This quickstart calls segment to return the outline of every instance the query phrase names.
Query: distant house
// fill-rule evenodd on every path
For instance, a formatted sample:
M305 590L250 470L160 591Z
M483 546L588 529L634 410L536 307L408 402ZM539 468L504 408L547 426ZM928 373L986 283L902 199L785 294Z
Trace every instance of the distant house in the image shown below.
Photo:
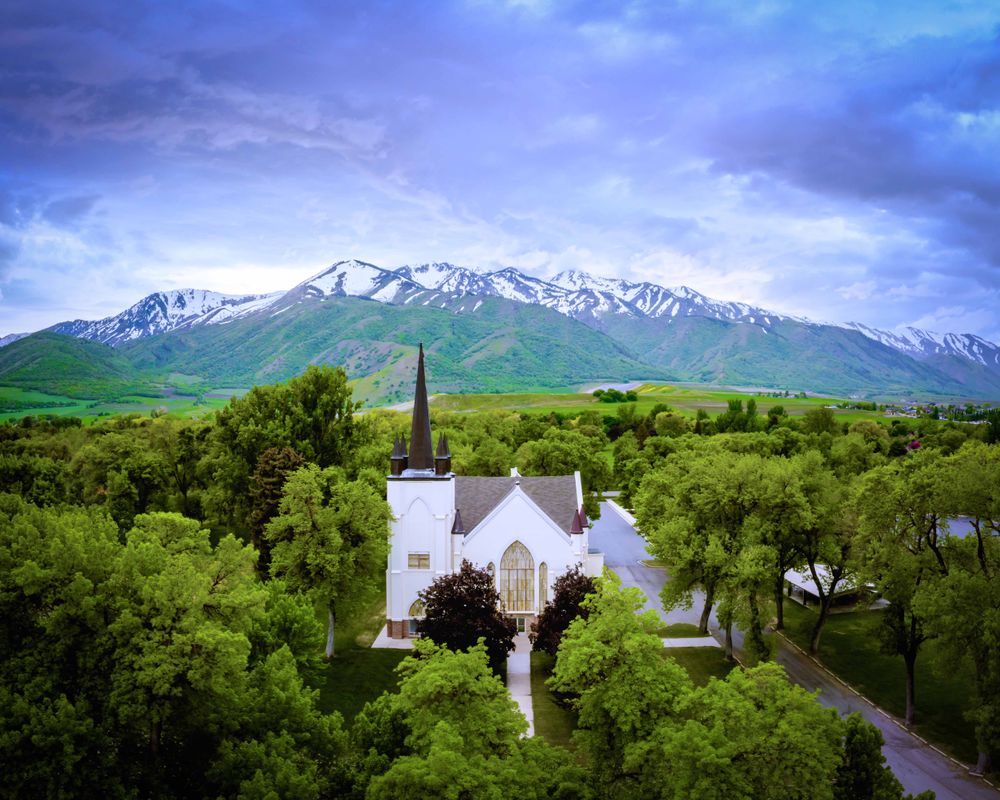
M440 435L435 452L432 447L422 344L420 348L409 449L404 439L397 440L390 461L387 496L393 516L386 582L387 634L394 639L412 636L423 610L417 596L437 577L456 572L465 559L493 573L505 612L517 620L518 630L525 630L551 597L553 580L578 564L588 576L601 575L604 555L589 550L589 523L584 512L580 474L542 477L523 477L513 470L510 477L457 477L451 469L451 456L446 437Z
M785 584L787 595L804 606L818 606L820 602L820 589L808 568L804 570L789 570L785 575ZM867 600L874 590L869 584L858 584L852 576L847 576L839 581L833 597L832 606L854 605L861 600ZM817 563L816 570L825 591L829 589L831 578L828 566Z

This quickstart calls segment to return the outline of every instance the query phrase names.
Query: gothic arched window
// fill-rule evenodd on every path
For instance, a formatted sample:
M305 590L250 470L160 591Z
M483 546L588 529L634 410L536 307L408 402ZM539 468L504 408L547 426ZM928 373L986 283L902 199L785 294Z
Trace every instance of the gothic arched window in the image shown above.
M499 589L504 608L508 613L534 611L534 562L528 549L519 541L515 541L508 548L501 559Z
M539 590L538 594L539 600L539 610L541 611L548 601L548 585L547 564L543 561L539 566L538 572Z
M425 616L425 607L423 602L418 599L410 606L408 614L410 618L408 621L408 630L410 636L417 636L418 632L417 625L417 621Z

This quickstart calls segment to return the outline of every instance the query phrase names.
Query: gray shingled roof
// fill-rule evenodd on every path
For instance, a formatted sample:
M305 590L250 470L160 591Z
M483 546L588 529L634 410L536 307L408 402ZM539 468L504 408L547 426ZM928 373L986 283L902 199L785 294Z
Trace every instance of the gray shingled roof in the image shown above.
M456 507L460 510L465 529L469 533L513 490L516 481L520 481L520 488L563 530L568 532L572 525L573 516L577 508L576 482L573 475L560 476L530 477L456 477Z

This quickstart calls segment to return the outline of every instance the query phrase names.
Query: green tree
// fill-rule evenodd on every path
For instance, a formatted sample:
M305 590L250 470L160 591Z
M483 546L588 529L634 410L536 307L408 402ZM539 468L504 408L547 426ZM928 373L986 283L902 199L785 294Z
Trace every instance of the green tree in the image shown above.
M304 373L285 384L255 387L241 398L234 398L217 414L212 433L213 451L210 461L213 477L213 486L208 498L215 514L233 528L245 530L249 517L250 480L263 452L270 448L291 447L307 461L324 468L332 466L349 466L354 452L365 440L369 429L355 420L354 415L361 403L353 401L346 374L342 368L310 366Z
M831 409L824 407L818 407L809 410L804 415L802 419L802 430L807 433L818 434L827 433L831 434L836 433L838 427L834 413Z
M5 713L0 716L0 791L11 796L91 796L124 797L255 796L252 784L298 798L328 794L342 750L339 718L315 711L316 693L304 688L292 650L274 637L289 617L262 595L279 591L279 583L263 588L253 573L254 552L227 535L215 548L197 522L172 514L139 515L122 544L115 524L99 509L38 509L9 496L0 496L0 697Z
M890 604L882 616L881 645L886 652L902 656L906 669L906 723L913 724L916 712L915 664L921 646L926 638L925 621L914 601L918 589L937 575L947 572L942 547L944 540L941 515L943 487L938 455L926 450L869 472L862 476L853 498L858 520L858 532L853 545L862 579L873 582L880 593Z
M957 669L964 663L971 664L975 677L975 701L967 716L974 726L979 751L976 770L981 773L989 771L1000 749L1000 449L975 442L967 445L941 463L942 513L952 518L965 513L970 532L964 538L948 535L943 546L947 568L919 587L914 598L914 606L929 634L938 638L949 666Z
M369 746L371 765L381 762L384 769L360 774L360 790L368 780L366 798L414 798L494 798L511 795L528 798L589 797L584 774L566 751L549 746L537 737L521 738L528 725L500 680L489 669L487 652L481 643L464 652L455 652L426 640L416 640L416 657L406 659L398 668L402 679L397 694L386 695L364 709L358 737Z
M726 631L727 655L732 656L732 626L736 622L747 626L747 643L761 658L767 654L763 632L766 597L782 575L782 553L774 543L787 532L782 518L802 505L800 497L793 497L789 485L769 480L769 461L757 455L707 451L678 454L644 479L636 502L637 518L655 556L665 561L672 577L663 590L664 605L689 604L697 582L705 588L706 598L702 621L705 630L712 602L720 600L719 619Z
M327 609L328 630L325 654L328 659L334 657L334 631L338 611L345 613L362 606L382 585L388 549L388 525L390 514L387 502L365 481L347 481L342 470L334 468L321 469L311 463L293 473L287 479L278 515L265 527L265 536L272 545L272 574L285 580L290 589L309 594Z
M555 667L548 683L553 690L574 697L573 704L579 712L578 728L574 736L587 753L597 785L605 797L637 797L639 770L629 763L629 754L650 737L659 724L673 715L682 697L690 691L690 680L685 670L663 655L663 645L656 631L660 623L654 611L641 612L646 600L637 588L622 588L614 576L608 572L596 592L583 603L590 611L586 618L578 617L570 623L559 648Z
M733 670L724 681L714 680L684 696L677 710L678 719L659 726L648 742L633 752L629 765L644 774L639 796L675 800L706 800L725 797L743 800L821 800L833 798L833 783L841 757L840 744L842 725L835 710L822 707L814 695L790 683L779 665L765 664L749 670Z
M271 544L265 534L266 526L279 512L285 484L289 475L304 465L306 461L291 447L286 446L281 448L269 448L260 455L250 483L250 507L249 524L251 543L258 551L257 572L265 581L269 576L271 553Z
M705 595L698 631L707 635L710 614L714 604L718 585L730 562L730 552L718 534L715 517L716 506L708 490L710 473L714 470L710 460L693 452L686 452L668 460L656 470L646 474L634 502L638 528L649 543L649 550L658 559L664 562L671 578L664 586L662 600L665 608L691 607L695 589L703 587Z
M599 506L593 493L602 491L608 487L610 472L606 461L590 438L578 432L551 428L539 440L527 442L518 449L515 460L522 475L565 475L580 470L582 487L585 494L584 502L587 515L593 519L599 518Z
M463 475L500 476L510 475L510 469L513 462L513 453L508 445L491 437L486 437L475 446L470 453L455 463L455 470Z
M844 721L843 755L841 764L837 769L834 785L833 800L903 800L903 787L886 763L882 750L884 739L880 730L855 712L846 717ZM935 793L928 791L920 794L915 800L933 800ZM910 795L906 795L906 800L914 800Z

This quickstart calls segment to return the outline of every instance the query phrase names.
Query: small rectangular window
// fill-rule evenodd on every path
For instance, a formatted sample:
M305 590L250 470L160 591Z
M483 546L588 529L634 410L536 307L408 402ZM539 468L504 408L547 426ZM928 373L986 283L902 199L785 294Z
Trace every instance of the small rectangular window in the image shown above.
M430 556L429 552L408 552L408 569L430 569Z

